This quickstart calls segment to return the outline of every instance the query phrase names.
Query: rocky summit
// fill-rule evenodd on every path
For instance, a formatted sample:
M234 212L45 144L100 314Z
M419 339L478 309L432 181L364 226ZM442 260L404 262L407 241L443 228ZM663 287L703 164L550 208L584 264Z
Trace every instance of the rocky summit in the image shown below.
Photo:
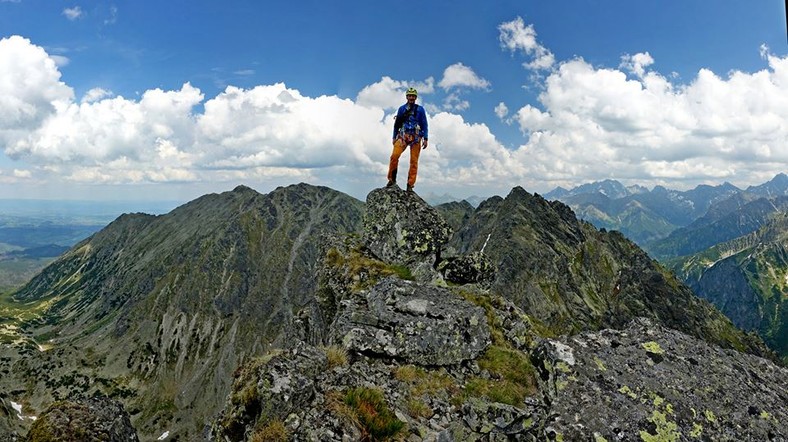
M162 217L127 215L67 254L16 295L47 313L22 322L23 338L1 362L0 412L21 422L5 404L22 404L20 413L40 415L52 400L106 394L125 406L141 440L283 441L595 441L787 440L788 432L786 368L779 366L757 337L743 333L620 234L601 231L577 220L570 208L516 188L505 198L492 198L471 211L468 207L432 208L417 195L394 188L372 190L365 205L329 189L298 184L263 196L247 188L201 198ZM456 213L449 224L440 213L446 209Z
M435 209L430 206L413 192L403 192L395 186L374 190L367 196L367 209L364 220L364 239L366 247L379 259L398 264L410 265L420 279L428 279L434 274L431 270L441 257L442 248L448 241L452 232L448 224Z
M211 438L223 441L266 440L342 441L347 440L470 441L510 440L571 441L784 440L788 434L786 401L788 391L783 380L788 371L768 359L728 349L667 327L657 319L634 318L619 329L605 328L557 337L541 320L495 290L496 283L449 283L442 278L418 282L401 263L413 262L405 250L387 255L389 249L372 243L378 231L397 232L407 214L384 215L397 207L387 199L369 198L367 210L379 214L360 237L330 239L320 268L317 297L308 321L324 326L317 339L249 361L236 372L232 392L221 415L212 425ZM446 255L448 248L438 242L430 246L444 251L434 267L445 261L463 262ZM577 225L573 239L582 243L591 232ZM559 206L559 218L571 222ZM426 229L435 228L423 220Z

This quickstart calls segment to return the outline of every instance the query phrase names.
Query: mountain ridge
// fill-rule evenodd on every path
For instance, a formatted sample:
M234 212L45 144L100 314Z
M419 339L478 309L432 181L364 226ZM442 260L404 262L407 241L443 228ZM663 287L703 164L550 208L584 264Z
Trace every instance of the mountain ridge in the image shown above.
M784 361L788 359L788 313L785 307L785 295L788 291L788 217L784 212L770 220L757 231L712 247L696 254L674 259L669 264L676 274L689 285L697 294L713 303L739 327L745 330L755 330L762 336L768 345L780 354Z
M190 426L214 413L228 388L233 370L248 355L261 353L285 338L283 327L310 298L319 239L322 231L357 231L364 210L360 201L330 189L302 184L284 187L264 196L243 185L225 193L205 195L164 215L126 214L101 231L79 244L15 294L20 303L35 302L46 307L42 315L21 325L30 331L28 349L41 345L58 349L59 354L48 352L30 354L47 366L57 367L71 360L88 379L103 379L105 394L128 395L133 399L127 402L138 430L147 435L163 421L183 420ZM40 408L45 401L91 392L70 384L71 372L54 369L46 374L30 365L17 367L19 377L36 381L34 408ZM79 348L89 348L99 359L81 365Z
M768 182L742 190L727 182L716 186L700 185L686 191L675 191L662 186L656 186L651 190L638 186L625 187L616 180L607 180L584 184L568 190L559 188L545 194L548 199L557 199L569 204L578 216L601 228L620 231L643 247L649 249L675 231L684 228L716 212L727 213L738 205L725 201L734 198L752 200L760 197L770 199L788 196L788 175L778 174Z
M437 216L418 217L436 223L436 231L396 221L418 210L389 211L370 211L364 203L328 188L298 184L262 195L243 185L228 193L205 195L164 215L127 214L75 247L16 294L18 302L36 307L21 324L25 339L12 347L16 353L0 360L0 371L10 374L0 380L1 389L24 397L27 410L43 410L51 400L103 393L123 401L142 437L152 439L169 429L187 439L206 438L202 424L211 421L227 396L242 398L241 392L230 392L234 372L272 350L289 351L301 340L314 345L327 338L319 331L332 322L314 312L323 293L326 305L339 302L331 311L347 313L330 317L344 318L351 350L367 358L375 348L400 355L397 345L375 344L378 334L362 335L353 330L381 322L364 310L366 304L386 307L389 299L414 285L450 284L434 265L454 254L465 257L483 253L496 268L496 273L481 272L477 284L463 285L462 294L479 302L512 307L506 312L486 314L506 316L509 326L496 332L505 336L523 352L539 339L556 338L563 334L626 326L627 321L642 314L723 346L762 354L764 349L701 301L687 297L687 291L619 233L599 231L578 219L566 204L548 201L515 186L506 198L492 197L471 212L466 205L430 209L418 196L393 188L374 191L426 211L455 210L454 224L462 226L444 246L440 244L449 223ZM376 248L361 246L326 256L325 237L340 234L353 243L375 212L383 229L378 237L389 245ZM417 279L412 283L394 284L363 302L343 305L336 293L357 294L373 275L401 275ZM346 271L329 292L321 292L316 276L327 259ZM393 249L418 251L419 260L383 263L369 251ZM394 304L394 313L428 314L430 302L406 299ZM446 320L455 316L443 313L435 317ZM486 300L499 291L500 301ZM522 362L530 356L516 354Z
M648 316L679 330L724 345L745 348L750 347L749 338L743 336L734 343L712 338L720 327L730 322L709 304L695 297L689 288L681 284L665 269L620 233L598 231L590 223L578 221L570 208L559 201L548 201L516 186L506 198L491 200L480 206L465 226L452 237L448 245L463 253L479 250L486 245L489 257L497 268L498 276L490 287L561 334L606 327L620 327L636 316Z

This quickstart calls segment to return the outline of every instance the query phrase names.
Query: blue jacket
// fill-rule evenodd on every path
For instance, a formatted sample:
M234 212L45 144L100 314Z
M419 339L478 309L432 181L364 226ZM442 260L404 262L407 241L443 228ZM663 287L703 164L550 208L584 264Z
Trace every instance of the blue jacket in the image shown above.
M428 126L426 113L423 107L417 104L414 104L415 108L411 113L407 103L399 108L396 116L393 134L393 138L395 140L401 128L405 134L406 133L417 134L419 137L428 139ZM416 128L418 125L418 133L416 133Z

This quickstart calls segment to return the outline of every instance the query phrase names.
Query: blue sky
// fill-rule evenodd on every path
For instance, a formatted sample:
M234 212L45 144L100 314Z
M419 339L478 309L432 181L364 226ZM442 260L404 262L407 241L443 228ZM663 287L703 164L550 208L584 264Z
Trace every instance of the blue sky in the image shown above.
M276 186L302 182L328 186L363 199L370 189L384 185L393 113L408 85L417 87L430 119L431 145L422 155L417 191L458 196L505 194L517 184L534 193L610 178L626 183L682 189L727 181L741 187L759 184L788 169L788 54L784 3L776 1L542 1L426 1L419 4L384 4L366 1L153 1L108 2L102 1L0 0L0 198L158 199L183 201L244 184L266 193Z

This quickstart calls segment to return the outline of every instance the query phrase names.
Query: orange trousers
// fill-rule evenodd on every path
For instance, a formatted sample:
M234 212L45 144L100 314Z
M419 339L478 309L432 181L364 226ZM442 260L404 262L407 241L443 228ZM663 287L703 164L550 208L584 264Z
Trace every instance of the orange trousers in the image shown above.
M410 145L410 161L408 173L407 185L413 187L416 181L419 157L421 150L421 139L412 135L406 135L397 137L393 145L393 150L391 155L387 178L391 181L396 181L399 159L404 150Z

